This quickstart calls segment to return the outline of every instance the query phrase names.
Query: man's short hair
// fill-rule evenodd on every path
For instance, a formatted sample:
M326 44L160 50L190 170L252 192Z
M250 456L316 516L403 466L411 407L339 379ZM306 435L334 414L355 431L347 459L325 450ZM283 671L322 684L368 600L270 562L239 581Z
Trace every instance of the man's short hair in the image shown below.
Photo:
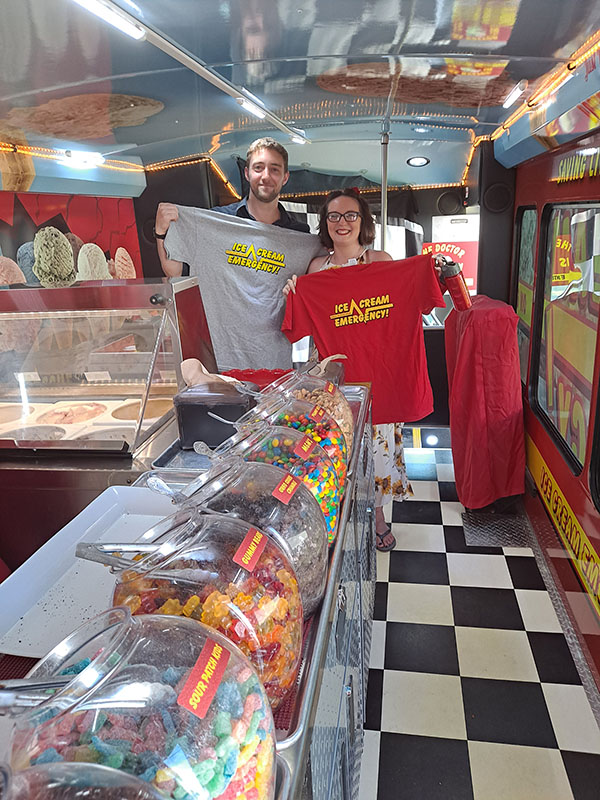
M282 157L284 164L284 171L288 173L288 151L277 141L270 137L262 137L251 143L246 154L246 163L249 164L252 154L263 149L270 149L275 151Z

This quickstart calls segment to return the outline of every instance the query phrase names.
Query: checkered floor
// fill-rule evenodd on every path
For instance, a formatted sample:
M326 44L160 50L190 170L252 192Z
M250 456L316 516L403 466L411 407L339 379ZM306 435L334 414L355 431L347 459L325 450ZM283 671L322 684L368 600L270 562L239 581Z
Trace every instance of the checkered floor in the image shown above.
M390 553L378 553L376 605L368 689L364 755L359 800L600 800L600 733L531 550L527 548L470 547L465 544L461 516L462 506L457 501L450 450L407 450L407 466L415 494L414 500L388 506L398 546Z

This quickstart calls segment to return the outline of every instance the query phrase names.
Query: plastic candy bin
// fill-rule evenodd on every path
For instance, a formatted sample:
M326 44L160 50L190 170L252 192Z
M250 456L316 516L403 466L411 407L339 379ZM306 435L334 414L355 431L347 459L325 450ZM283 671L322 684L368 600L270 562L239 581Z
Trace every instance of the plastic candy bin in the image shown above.
M271 800L274 792L274 743L272 715L267 698L254 669L242 652L216 631L185 618L146 615L133 618L128 609L122 607L102 613L77 629L34 667L27 677L41 679L64 677L69 681L34 708L18 714L12 739L12 766L14 771L59 761L94 762L128 772L157 788L170 798L233 798L245 793L247 798Z

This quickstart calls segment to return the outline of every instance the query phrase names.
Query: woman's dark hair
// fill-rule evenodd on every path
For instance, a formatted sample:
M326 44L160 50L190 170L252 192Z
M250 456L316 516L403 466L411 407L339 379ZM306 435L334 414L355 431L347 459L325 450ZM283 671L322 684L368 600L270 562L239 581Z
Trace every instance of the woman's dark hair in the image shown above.
M362 245L369 245L375 240L375 224L368 203L359 193L357 189L349 188L350 189L337 190L333 191L328 194L320 211L319 224L319 238L325 248L329 250L333 249L333 243L327 229L327 216L329 203L339 197L348 197L356 200L359 206L359 212L361 215L361 222L359 236L359 243Z

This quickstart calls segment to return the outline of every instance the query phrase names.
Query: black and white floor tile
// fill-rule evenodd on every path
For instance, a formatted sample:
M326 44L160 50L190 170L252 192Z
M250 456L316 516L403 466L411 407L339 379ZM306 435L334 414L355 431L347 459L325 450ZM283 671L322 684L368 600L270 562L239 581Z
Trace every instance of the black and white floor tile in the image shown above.
M600 732L533 554L530 548L467 546L462 527L462 508L457 498L450 450L407 450L407 466L415 494L413 499L387 507L397 544L392 553L378 553L376 603L370 666L360 800L600 800Z

